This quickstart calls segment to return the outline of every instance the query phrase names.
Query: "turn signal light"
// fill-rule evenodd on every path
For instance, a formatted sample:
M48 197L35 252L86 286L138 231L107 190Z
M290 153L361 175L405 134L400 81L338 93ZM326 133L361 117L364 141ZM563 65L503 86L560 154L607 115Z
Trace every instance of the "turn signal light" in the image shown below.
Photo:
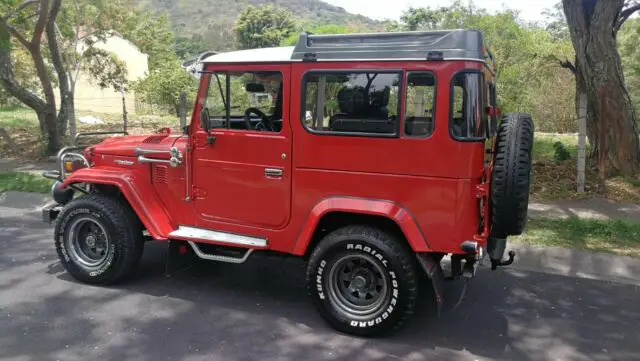
M78 159L76 160L65 160L63 165L64 167L65 172L70 173L71 173L79 169L86 167L83 160Z
M65 171L70 173L73 172L73 162L71 161L65 161L64 165Z

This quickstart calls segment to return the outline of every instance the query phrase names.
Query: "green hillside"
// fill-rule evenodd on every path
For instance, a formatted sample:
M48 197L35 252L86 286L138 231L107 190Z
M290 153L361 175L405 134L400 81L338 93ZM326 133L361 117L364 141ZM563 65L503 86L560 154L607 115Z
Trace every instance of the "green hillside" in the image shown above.
M300 24L330 24L351 25L368 29L375 28L378 23L370 18L346 12L343 8L334 6L319 0L196 0L138 0L138 3L144 7L160 13L167 13L176 36L201 41L210 49L222 50L231 48L233 43L233 23L240 12L248 5L274 4L275 6L285 8L292 12Z

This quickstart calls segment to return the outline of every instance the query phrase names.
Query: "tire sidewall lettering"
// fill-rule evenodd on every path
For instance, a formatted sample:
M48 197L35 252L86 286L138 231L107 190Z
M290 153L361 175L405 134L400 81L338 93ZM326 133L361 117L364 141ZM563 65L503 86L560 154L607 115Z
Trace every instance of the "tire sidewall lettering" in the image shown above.
M315 293L322 303L329 303L325 288L325 277L328 277L326 268L335 253L344 250L351 252L360 252L368 254L377 260L383 267L389 276L391 296L383 312L368 320L356 320L344 318L343 322L352 327L359 328L364 328L377 326L381 324L391 317L395 312L399 301L400 287L395 271L391 268L391 264L383 252L376 248L364 242L351 241L342 243L333 250L325 253L320 260L316 269L315 275Z

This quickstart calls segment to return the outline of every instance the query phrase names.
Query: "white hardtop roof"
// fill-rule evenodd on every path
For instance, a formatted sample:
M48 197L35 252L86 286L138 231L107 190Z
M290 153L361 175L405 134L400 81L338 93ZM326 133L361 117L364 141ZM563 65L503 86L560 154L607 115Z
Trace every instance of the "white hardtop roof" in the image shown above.
M216 54L208 57L202 60L203 63L242 63L265 62L292 62L293 45L288 47L277 47L242 50Z

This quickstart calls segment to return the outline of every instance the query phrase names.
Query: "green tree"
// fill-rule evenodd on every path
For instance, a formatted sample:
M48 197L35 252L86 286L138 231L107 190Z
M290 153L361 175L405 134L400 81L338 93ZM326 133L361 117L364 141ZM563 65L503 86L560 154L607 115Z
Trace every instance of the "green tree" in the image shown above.
M0 75L4 91L33 109L38 115L42 132L48 140L48 152L54 152L61 144L61 136L65 134L68 123L72 139L75 134L75 107L74 102L75 86L81 71L88 73L101 85L123 88L126 82L126 70L123 63L110 53L100 49L99 45L109 37L118 34L133 41L144 52L150 55L149 63L152 68L174 59L172 32L168 31L169 24L166 17L154 17L134 6L133 0L29 0L21 2L14 0L1 0L0 8L0 45ZM34 77L20 76L22 65L19 55L21 51L29 53L31 60L30 67L35 68L38 81L38 90L29 87ZM55 86L59 92L59 110L54 91Z
M631 100L635 107L636 111L636 115L640 114L640 19L636 18L627 21L621 28L617 36L618 48L620 53L624 77Z
M207 50L204 40L202 36L198 34L195 34L190 37L179 36L175 37L174 46L174 50L178 58L182 60L190 58L198 55Z
M276 8L271 5L261 6L256 7L249 5L240 13L236 21L235 28L236 36L239 48L244 49L270 47L277 46L295 30L295 23L291 13L285 9Z
M0 71L0 81L6 92L34 110L38 117L41 131L48 141L47 150L52 153L61 147L61 139L58 127L61 117L56 114L57 107L54 90L54 84L45 59L45 47L43 47L43 38L55 38L54 26L61 6L61 0L52 0L28 1L20 3L14 0L5 0L0 3ZM12 55L15 39L22 48L29 53L42 91L43 97L28 89L15 78L13 68L14 64ZM52 44L48 41L51 52L58 50L57 43Z
M151 104L164 111L170 112L174 112L177 108L180 93L184 91L189 96L188 101L192 102L197 89L198 84L197 79L181 68L180 63L176 58L176 60L168 62L151 71L147 77L134 83L133 87L138 97L147 104Z
M413 31L418 30L431 30L442 29L445 17L450 10L446 7L432 8L419 8L409 7L409 9L403 13L400 19L403 25L405 30Z
M328 25L322 25L316 26L310 25L306 27L303 27L300 31L308 32L314 34L344 34L357 32L359 30L357 28L344 25L326 24ZM282 45L285 46L290 46L295 45L299 37L299 33L293 33L283 40Z

